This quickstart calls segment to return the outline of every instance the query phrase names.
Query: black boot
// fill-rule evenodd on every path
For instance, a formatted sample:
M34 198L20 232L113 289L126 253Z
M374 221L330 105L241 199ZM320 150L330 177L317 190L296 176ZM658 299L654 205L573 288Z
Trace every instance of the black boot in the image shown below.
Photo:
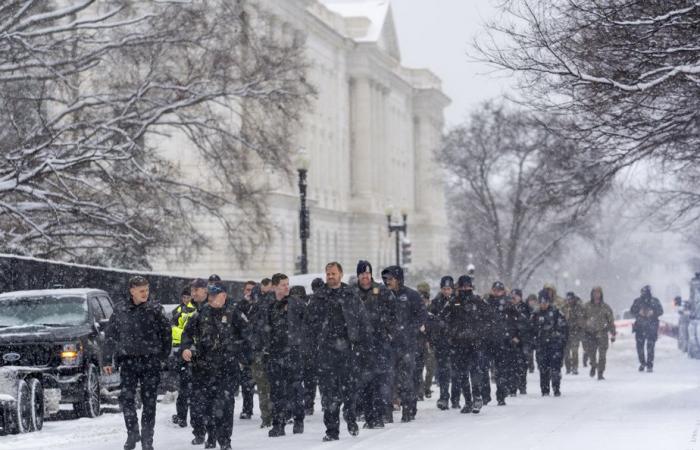
M407 423L411 421L411 418L410 407L406 406L404 406L402 410L402 414L401 421L403 423Z
M141 439L140 435L137 431L136 433L128 433L127 439L124 445L124 450L131 450L135 449L136 445L136 443L140 441Z
M303 420L296 420L294 421L293 430L293 434L303 434L304 430L304 424Z
M271 437L278 437L285 436L285 434L284 425L273 425L272 429L268 432L268 436Z
M200 445L204 444L205 440L205 437L203 436L195 436L191 442L192 445Z
M384 415L384 423L394 423L393 418L393 407L391 406L387 408Z
M214 439L210 434L207 439L204 448L207 449L212 449L216 448L217 444L215 437Z
M322 440L324 442L328 442L335 441L339 440L339 437L337 435L333 435L326 433Z
M355 421L351 421L347 423L347 427L348 431L351 436L358 436L359 434L359 428L356 422Z
M441 399L437 401L437 408L444 411L445 410L449 410L449 406L448 401L447 399Z

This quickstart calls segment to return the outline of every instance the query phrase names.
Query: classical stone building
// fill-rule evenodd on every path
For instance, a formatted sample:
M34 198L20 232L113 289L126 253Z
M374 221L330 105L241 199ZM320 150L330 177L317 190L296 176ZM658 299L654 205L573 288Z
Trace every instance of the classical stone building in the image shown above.
M298 136L299 147L304 149L310 162L308 176L311 223L311 237L308 243L309 272L321 272L326 262L337 259L352 271L358 259L367 258L377 267L394 263L394 241L388 236L386 211L393 208L396 221L402 209L408 214L409 237L413 248L413 266L446 265L448 240L443 188L440 172L433 160L433 153L439 142L443 126L443 111L450 101L442 92L440 80L428 70L403 68L390 2L386 0L256 0L257 8L265 12L271 32L305 32L310 68L309 79L319 92ZM275 239L262 249L244 266L220 253L203 255L195 264L156 263L156 269L194 275L214 272L230 278L257 278L279 271L294 273L295 262L300 254L299 225L299 193L295 183L279 176L280 181L268 201L276 222ZM221 233L213 227L209 233Z

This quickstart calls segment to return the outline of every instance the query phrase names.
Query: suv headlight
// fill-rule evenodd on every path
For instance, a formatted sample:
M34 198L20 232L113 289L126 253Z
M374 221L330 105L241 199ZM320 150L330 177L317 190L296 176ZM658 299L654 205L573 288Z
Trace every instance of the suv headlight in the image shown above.
M62 365L69 366L79 366L82 362L83 351L82 344L78 343L70 343L68 344L64 344L61 351L61 355Z

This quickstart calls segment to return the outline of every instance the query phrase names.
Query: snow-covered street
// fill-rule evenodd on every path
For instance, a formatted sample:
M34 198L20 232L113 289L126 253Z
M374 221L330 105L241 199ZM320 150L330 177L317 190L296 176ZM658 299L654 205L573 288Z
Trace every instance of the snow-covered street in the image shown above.
M655 374L638 373L633 338L623 337L613 345L608 355L607 380L599 382L588 377L586 373L576 376L564 375L561 398L542 398L538 391L537 373L529 375L528 396L509 399L507 407L486 406L480 415L462 415L456 409L445 412L437 410L434 399L419 403L420 410L416 421L409 424L394 423L383 430L361 430L359 437L352 438L343 429L340 442L322 444L323 429L318 402L316 414L307 419L305 434L293 436L289 426L286 437L271 439L260 429L257 415L252 421L234 421L233 449L328 449L377 449L426 450L466 448L487 449L567 449L700 450L700 360L692 360L677 350L675 340L663 337L658 341ZM126 435L121 415L108 413L98 418L47 422L40 433L0 437L0 448L15 450L121 450ZM192 437L190 429L180 429L168 422L174 411L174 404L159 404L155 441L155 449L171 450L196 448L189 443Z

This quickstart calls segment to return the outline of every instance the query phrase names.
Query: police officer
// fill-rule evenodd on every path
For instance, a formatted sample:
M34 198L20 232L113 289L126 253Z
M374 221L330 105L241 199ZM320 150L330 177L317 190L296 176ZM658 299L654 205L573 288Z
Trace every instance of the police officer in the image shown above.
M316 393L318 386L317 372L315 364L315 357L312 355L309 347L305 345L303 351L302 355L304 359L304 380L305 402L305 416L311 416L314 412ZM320 278L315 278L311 284L312 293L316 292L324 286L324 281ZM308 308L311 297L307 295L306 302L306 307ZM304 342L308 342L308 338Z
M417 412L417 396L414 379L415 363L415 356L418 350L418 333L425 331L425 325L427 318L427 312L419 293L404 285L404 276L403 269L398 266L389 266L382 271L382 278L385 284L389 289L395 306L397 327L397 336L394 340L394 350L396 354L397 362L396 383L402 406L402 422L408 422L414 420Z
M260 428L271 427L271 416L270 387L267 372L267 356L263 354L264 336L264 319L267 315L268 310L273 301L271 290L271 280L268 278L264 278L261 283L255 286L251 293L252 305L248 317L250 324L250 328L248 336L250 342L253 359L251 365L251 371L258 393L260 414L262 420Z
M360 346L363 329L368 329L361 322L366 316L363 305L355 290L342 282L343 270L338 261L326 264L326 284L312 296L305 318L310 350L315 357L315 365L318 371L319 383L326 433L322 441L334 441L339 439L340 404L344 405L344 416L349 434L353 436L359 435L355 409L357 382L356 362L357 358L356 351Z
M196 411L192 418L193 434L193 445L203 444L207 433L205 448L215 448L218 441L222 450L230 450L236 385L238 381L239 364L249 362L245 360L247 353L245 336L248 319L239 313L227 299L226 285L221 282L215 281L208 286L208 302L187 322L182 339L182 356L185 361L192 362L192 367L194 383L192 409Z
M272 290L275 301L268 310L264 321L265 339L263 351L267 355L267 371L271 389L270 394L272 409L272 429L268 432L269 437L279 437L285 435L285 426L289 412L294 419L293 434L303 434L304 426L304 407L303 362L301 352L303 337L303 322L305 307L302 298L290 296L289 279L285 274L277 273L271 277Z
M361 353L363 384L360 390L360 400L361 410L364 415L365 423L363 427L368 429L383 428L385 412L391 405L392 387L391 383L392 361L392 342L395 324L393 307L387 289L373 280L373 268L369 261L362 260L357 263L357 291L368 315L370 326L368 344Z
M663 308L658 298L652 296L651 289L648 285L641 288L641 296L634 301L630 311L635 318L635 322L633 326L633 331L635 335L638 357L640 362L639 371L643 372L646 366L647 373L653 371L655 343L658 338L659 318L663 313Z
M527 394L527 374L529 366L529 358L531 351L531 324L530 320L531 312L529 305L524 301L522 290L518 289L513 289L511 293L512 304L519 315L519 319L522 323L520 330L520 339L516 346L516 357L514 375L515 378L514 385L510 388L519 390L521 395Z
M450 397L450 381L451 373L450 350L448 340L447 327L444 321L441 317L441 313L453 298L454 286L454 279L450 276L443 276L440 282L440 291L432 301L428 308L429 320L433 325L430 331L430 339L435 354L437 366L436 376L439 387L439 398L437 402L437 407L442 410L448 410Z
M456 296L452 297L440 314L441 320L445 322L450 350L450 356L455 368L457 381L465 398L465 404L460 413L479 413L483 405L482 396L482 377L480 365L480 354L482 350L483 328L489 314L488 307L478 296L473 293L473 285L471 277L467 275L463 275L458 278Z
M176 402L176 414L172 416L172 422L183 428L187 426L187 415L189 407L190 394L192 382L190 365L181 359L179 348L181 344L181 337L184 329L189 319L196 311L196 306L192 300L191 291L191 286L187 286L182 292L180 305L173 310L171 322L172 330L172 345L174 349L177 348L177 368L179 381L178 390L178 396Z
M500 280L493 283L491 292L486 300L492 312L488 325L490 330L491 350L496 372L496 383L497 387L496 396L499 406L506 406L505 398L512 393L515 380L515 371L517 348L521 340L519 329L522 325L517 310L513 307L511 299L506 294L505 286Z
M560 309L555 307L551 292L547 289L543 289L538 295L539 309L533 314L532 319L533 336L536 348L536 356L538 369L540 373L540 388L543 396L550 396L550 384L555 397L560 396L561 376L565 347L568 339L568 326L565 318Z
M105 354L106 360L112 359L113 365L104 367L105 373L111 374L116 366L119 370L121 379L119 399L123 412L128 435L123 449L133 450L140 439L143 450L152 450L156 408L157 390L160 380L161 365L171 352L171 326L160 305L149 299L149 283L144 277L136 276L128 281L129 299L114 312L109 321L105 334L106 345ZM135 404L136 390L139 385L142 403L141 430L139 431L138 417Z
M251 419L253 414L254 394L255 383L252 374L251 366L242 364L239 375L242 398L243 400L242 411L239 417L242 421ZM246 281L243 288L242 297L235 304L235 309L240 313L250 319L253 306L253 300L252 298L253 290L256 286L256 282L252 281ZM248 333L251 332L250 327L248 327Z

